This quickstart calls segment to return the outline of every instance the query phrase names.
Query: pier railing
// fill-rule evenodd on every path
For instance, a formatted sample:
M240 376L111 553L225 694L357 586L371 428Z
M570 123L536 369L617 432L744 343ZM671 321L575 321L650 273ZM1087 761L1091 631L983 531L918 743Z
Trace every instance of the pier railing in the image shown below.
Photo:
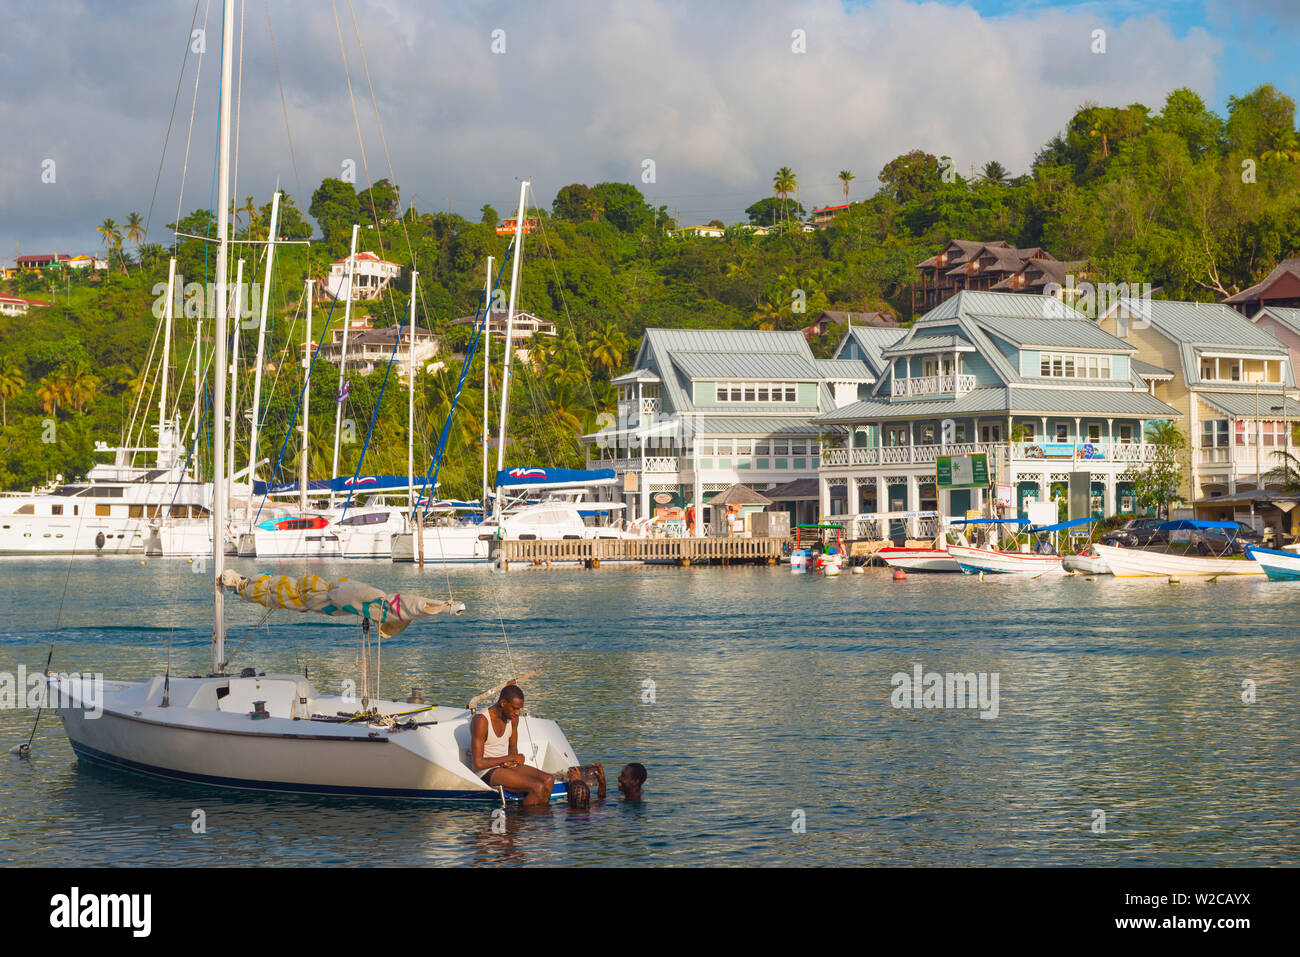
M578 563L596 568L603 561L670 563L688 565L694 563L748 563L773 564L780 559L788 542L786 538L757 537L753 538L662 538L530 540L506 540L496 543L497 554L505 569L512 563L538 564L557 563Z

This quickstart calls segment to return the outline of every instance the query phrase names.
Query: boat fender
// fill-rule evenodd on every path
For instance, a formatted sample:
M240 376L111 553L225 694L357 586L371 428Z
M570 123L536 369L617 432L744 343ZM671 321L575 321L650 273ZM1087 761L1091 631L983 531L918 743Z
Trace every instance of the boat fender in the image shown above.
M901 568L896 568L893 573L893 581L906 581L907 577L905 571Z
M106 540L104 533L101 531L96 534L95 541L96 548L102 550L105 544Z

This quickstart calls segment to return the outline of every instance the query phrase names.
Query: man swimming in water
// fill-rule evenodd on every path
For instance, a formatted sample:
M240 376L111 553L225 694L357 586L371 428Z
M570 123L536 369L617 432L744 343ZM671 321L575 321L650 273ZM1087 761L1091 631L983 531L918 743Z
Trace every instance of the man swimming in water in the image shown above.
M619 789L627 801L640 801L642 796L642 788L648 776L645 767L639 763L629 763L622 770L617 781Z

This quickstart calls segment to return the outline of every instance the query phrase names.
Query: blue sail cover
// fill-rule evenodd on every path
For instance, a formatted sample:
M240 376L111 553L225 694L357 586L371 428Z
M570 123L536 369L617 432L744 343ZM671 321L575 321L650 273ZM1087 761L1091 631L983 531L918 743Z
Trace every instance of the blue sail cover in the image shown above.
M589 470L531 467L517 467L498 471L496 478L496 488L514 488L530 486L542 486L612 484L615 480L615 472L611 469L601 469Z
M308 491L325 491L362 493L409 488L409 482L406 476L387 475L363 476L355 477L351 476L337 477L331 480L311 480L308 484ZM260 481L254 481L254 495L296 493L299 489L299 482L270 484ZM418 477L415 481L416 488L420 487L422 481Z

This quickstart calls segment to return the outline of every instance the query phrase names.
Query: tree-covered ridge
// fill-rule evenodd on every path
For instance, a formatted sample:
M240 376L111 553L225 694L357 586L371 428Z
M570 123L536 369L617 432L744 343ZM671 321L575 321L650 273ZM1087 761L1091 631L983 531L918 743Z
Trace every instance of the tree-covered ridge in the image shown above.
M1088 260L1096 282L1151 282L1165 298L1213 301L1258 281L1283 257L1300 253L1300 154L1293 102L1269 85L1230 100L1225 116L1216 115L1191 89L1174 90L1160 107L1082 105L1040 152L1027 172L1015 176L994 158L964 177L949 157L913 150L883 165L875 193L838 214L827 228L804 233L797 191L810 198L815 188L788 166L775 172L770 187L720 239L676 235L667 209L651 207L639 189L626 183L569 184L559 190L550 207L527 210L538 226L526 239L519 307L556 322L559 337L533 343L534 365L520 364L512 406L510 462L573 463L579 455L577 437L615 404L609 379L627 366L645 327L802 329L823 309L887 311L909 321L915 266L952 237L1044 247L1061 260ZM137 392L156 326L153 307L171 250L133 230L131 216L100 225L112 269L24 275L0 286L7 295L37 295L53 304L22 317L0 317L0 486L25 487L88 468L92 440L119 437L133 405L155 412L157 399ZM311 244L278 246L272 288L264 442L258 454L275 460L297 404L305 277L322 286L331 264L347 255L353 224L361 224L359 247L401 264L404 275L380 301L353 306L380 326L393 326L408 314L410 268L420 271L415 320L443 335L446 366L419 379L417 458L427 460L450 408L470 330L451 321L474 313L482 303L487 256L500 267L512 237L498 234L499 212L485 204L477 220L411 209L397 184L382 180L362 189L328 178L308 197L282 197L278 235L300 241L320 231ZM482 392L481 364L467 376L443 474L442 494L478 495ZM405 389L394 374L389 378L366 468L405 472ZM315 476L327 471L337 370L322 360L313 375L311 428ZM343 466L351 470L380 390L382 368L366 378L353 373L345 414L357 422L359 441L345 449ZM200 239L181 238L174 248L185 284L212 280L214 246ZM232 205L236 237L265 239L271 203L249 197ZM167 228L194 236L216 236L213 212L199 209ZM817 188L830 206L849 198L856 176L849 169ZM246 283L263 281L264 249L241 244ZM175 352L182 364L192 345L195 319L178 317ZM189 404L193 380L174 374L171 388ZM317 303L314 335L318 340L331 308ZM56 422L57 441L43 443L47 419ZM297 437L288 443L286 465L295 468ZM832 335L813 345L822 356L834 345ZM329 321L341 326L341 304Z

